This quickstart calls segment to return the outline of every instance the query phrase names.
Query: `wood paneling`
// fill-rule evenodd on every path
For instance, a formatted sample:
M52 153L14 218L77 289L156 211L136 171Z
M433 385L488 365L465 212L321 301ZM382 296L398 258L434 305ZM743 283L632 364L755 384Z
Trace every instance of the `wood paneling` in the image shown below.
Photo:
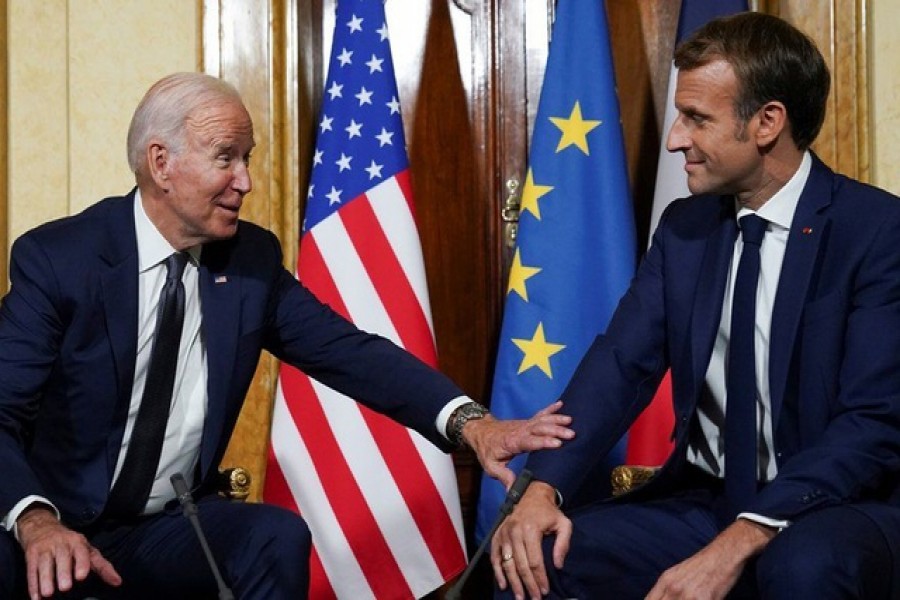
M816 2L801 0L760 0L760 10L775 14L794 24L814 40L823 54L832 74L832 85L825 122L813 149L829 166L840 172L863 181L869 181L870 134L867 59L867 0L823 0Z

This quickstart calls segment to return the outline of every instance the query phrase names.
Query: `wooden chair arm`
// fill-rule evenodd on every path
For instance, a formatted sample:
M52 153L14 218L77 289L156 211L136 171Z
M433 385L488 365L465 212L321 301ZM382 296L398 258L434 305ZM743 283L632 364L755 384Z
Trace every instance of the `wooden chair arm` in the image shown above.
M216 486L220 494L232 500L245 501L249 494L252 479L248 470L242 467L232 467L230 468L220 469Z
M631 491L644 484L652 478L659 469L659 467L634 465L622 465L614 468L611 474L612 492L615 497Z

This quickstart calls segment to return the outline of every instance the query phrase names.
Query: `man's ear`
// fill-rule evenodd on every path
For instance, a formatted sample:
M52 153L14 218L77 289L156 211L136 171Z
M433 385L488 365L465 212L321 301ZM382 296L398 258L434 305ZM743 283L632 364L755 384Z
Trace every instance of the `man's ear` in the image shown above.
M149 174L157 186L167 192L169 188L169 177L172 164L172 158L168 149L162 144L156 141L151 141L147 149L147 161Z
M780 101L770 101L763 105L757 113L757 117L759 124L756 134L756 138L757 144L761 147L767 147L773 144L784 133L789 134L790 125L785 106Z

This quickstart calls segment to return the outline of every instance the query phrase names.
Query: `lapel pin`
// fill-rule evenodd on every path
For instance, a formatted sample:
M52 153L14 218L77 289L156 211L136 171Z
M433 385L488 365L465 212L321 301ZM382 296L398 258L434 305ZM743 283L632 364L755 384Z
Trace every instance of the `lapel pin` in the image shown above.
M215 277L214 282L217 284L227 283L228 280L226 275L219 275Z
M802 233L807 235L812 233L813 231L814 230L810 227L805 227L802 229Z

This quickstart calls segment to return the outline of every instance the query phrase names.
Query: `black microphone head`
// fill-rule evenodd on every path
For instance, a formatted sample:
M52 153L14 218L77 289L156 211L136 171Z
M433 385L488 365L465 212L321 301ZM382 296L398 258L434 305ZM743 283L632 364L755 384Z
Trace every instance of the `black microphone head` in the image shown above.
M189 488L182 474L180 472L172 475L170 479L172 485L179 503L183 505L188 501L192 500Z
M533 475L528 469L523 469L510 488L508 493L508 497L512 502L514 504L518 503L522 496L533 479Z

